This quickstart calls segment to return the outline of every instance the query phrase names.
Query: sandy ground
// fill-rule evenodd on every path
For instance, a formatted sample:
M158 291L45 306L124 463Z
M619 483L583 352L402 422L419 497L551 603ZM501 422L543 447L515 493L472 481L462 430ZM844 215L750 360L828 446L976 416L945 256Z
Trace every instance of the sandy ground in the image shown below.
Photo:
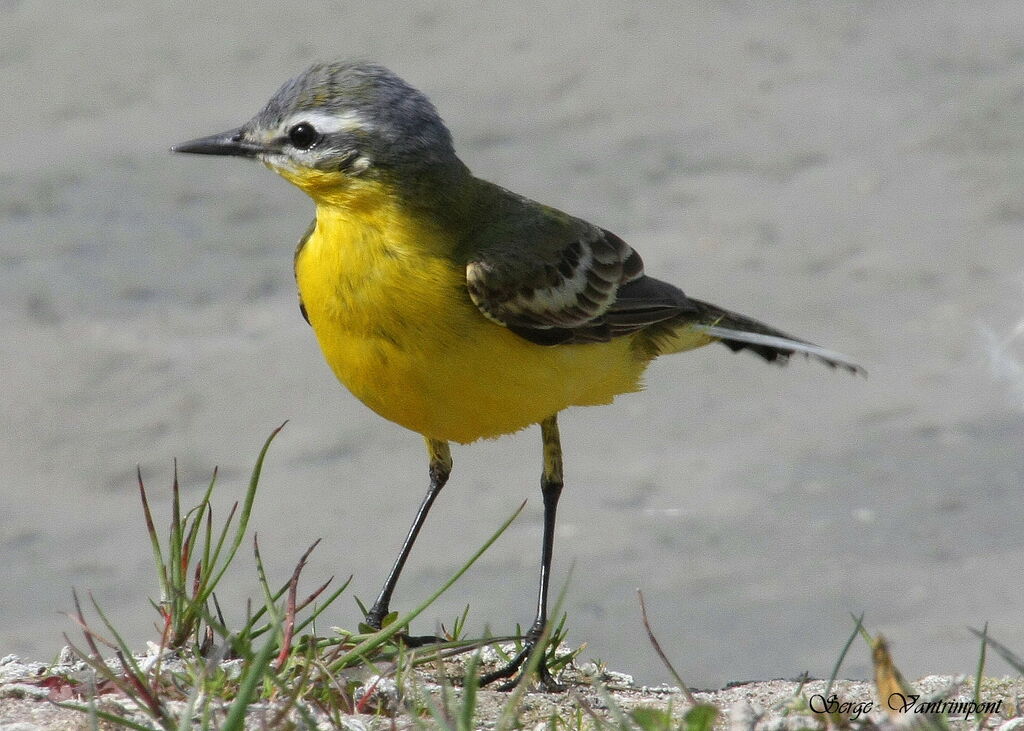
M60 4L0 1L0 452L0 652L47 658L62 645L71 587L91 590L133 641L151 637L148 597L156 592L132 476L138 463L163 510L174 456L191 492L220 464L224 506L241 491L258 446L273 427L290 418L269 459L254 523L273 573L281 582L311 539L324 539L307 572L310 581L353 573L355 594L371 600L426 483L422 440L374 416L335 383L297 311L290 268L294 244L312 214L305 197L256 164L170 156L169 144L241 124L288 77L316 59L365 56L387 64L431 95L453 130L462 157L481 176L595 221L628 239L645 257L649 271L693 293L859 358L872 374L866 382L799 361L782 370L716 347L655 364L646 391L605 408L571 411L562 420L567 461L554 582L569 585L570 641L648 683L667 679L644 640L633 589L643 587L661 641L689 684L706 687L744 678L827 675L857 613L888 638L907 676L972 671L978 645L966 628L989 622L992 635L1022 651L1024 384L1015 327L1023 314L1024 20L1019 3L610 3L305 2ZM535 431L455 450L456 470L407 569L395 606L411 606L435 587L527 496L527 513L438 606L423 630L472 604L472 626L502 632L530 620L540 525L538 435ZM221 600L229 608L258 593L247 559ZM359 613L345 601L330 622L353 626ZM844 676L867 675L867 653L849 661Z
M906 690L878 691L871 681L773 680L737 683L715 691L699 690L686 694L671 685L640 686L631 676L589 663L571 664L557 676L564 692L551 693L532 688L521 694L489 688L479 689L474 696L473 728L642 728L625 720L638 712L670 714L680 721L696 703L715 707L715 728L732 731L779 731L835 728L829 712L848 719L843 727L857 731L904 731L909 728L988 729L1019 731L1024 725L1020 704L1024 701L1024 678L984 678L976 697L973 678L931 675L917 680ZM353 696L359 700L359 711L330 718L315 704L303 699L304 713L286 709L280 699L247 706L246 729L307 727L310 715L324 728L342 728L357 731L394 729L453 728L464 707L461 687L452 685L465 677L465 658L448 658L442 671L431 662L402 675L402 680L355 672ZM9 656L0 658L0 728L4 731L85 731L93 727L88 714L47 701L95 702L102 711L154 727L153 719L122 694L108 692L95 699L76 695L95 680L83 662L45 666ZM176 718L192 718L192 727L200 727L199 719L211 717L215 724L227 715L229 702L201 704L202 712L192 709L172 691L165 690L162 699L165 710ZM163 675L183 670L173 654L164 659ZM497 652L484 650L484 669L497 664ZM240 672L236 660L223 665L225 672ZM154 672L153 655L139 660ZM510 708L516 709L517 724L510 724ZM447 708L448 724L437 722ZM272 722L284 712L285 722ZM644 729L669 726L649 724Z

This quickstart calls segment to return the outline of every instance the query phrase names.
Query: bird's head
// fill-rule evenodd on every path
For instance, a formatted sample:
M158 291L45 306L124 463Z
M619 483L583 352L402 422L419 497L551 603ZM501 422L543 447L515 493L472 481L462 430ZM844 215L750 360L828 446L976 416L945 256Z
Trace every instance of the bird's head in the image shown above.
M461 167L453 148L451 136L428 98L382 66L365 63L339 62L316 64L283 85L256 116L236 129L183 143L170 148L176 152L256 158L317 199L385 182L409 182Z

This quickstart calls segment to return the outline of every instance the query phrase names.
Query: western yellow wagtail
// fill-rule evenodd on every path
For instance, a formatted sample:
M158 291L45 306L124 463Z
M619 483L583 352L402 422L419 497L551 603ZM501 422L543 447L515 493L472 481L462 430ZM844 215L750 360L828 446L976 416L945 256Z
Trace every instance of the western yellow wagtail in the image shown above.
M857 373L863 370L842 355L795 338L755 320L689 297L676 287L645 275L640 255L612 232L474 177L456 155L450 133L427 98L384 67L364 63L319 63L283 85L257 115L239 128L174 146L176 152L255 158L310 195L317 215L294 253L301 312L313 329L326 359L339 380L371 410L425 437L431 484L366 623L380 628L403 566L431 506L453 469L449 442L468 443L540 424L543 443L542 491L544 514L539 591L535 621L526 635L523 652L483 682L515 675L545 628L556 507L564 483L557 414L568 406L608 404L619 394L640 390L642 373L653 358L720 342L734 351L746 349L779 364L796 351ZM541 680L556 685L541 662Z

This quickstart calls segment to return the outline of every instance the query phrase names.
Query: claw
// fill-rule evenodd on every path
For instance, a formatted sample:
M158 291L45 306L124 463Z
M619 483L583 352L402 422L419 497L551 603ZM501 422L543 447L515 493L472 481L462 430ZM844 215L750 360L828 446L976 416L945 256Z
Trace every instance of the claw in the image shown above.
M402 635L398 638L405 646L413 649L429 645L446 643L452 640L433 635L414 636Z
M411 636L407 634L407 629L403 629L391 639L396 642L412 649L434 644L449 642L449 639L433 635ZM385 616L383 616L374 608L365 617L360 629L369 632L378 632L383 629Z
M483 675L480 679L480 685L485 686L495 681L508 678L508 680L497 687L498 690L505 691L511 690L520 683L528 670L522 666L528 665L527 661L538 645L538 639L528 639L523 648L513 659L499 669ZM555 693L564 691L565 687L554 680L547 666L546 658L542 657L535 671L538 680L541 686L545 691Z

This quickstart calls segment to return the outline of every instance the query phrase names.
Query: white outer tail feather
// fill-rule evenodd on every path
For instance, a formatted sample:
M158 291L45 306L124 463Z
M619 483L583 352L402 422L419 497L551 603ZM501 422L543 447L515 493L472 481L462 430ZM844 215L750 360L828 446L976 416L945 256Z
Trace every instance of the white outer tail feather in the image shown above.
M732 329L713 325L692 324L691 327L716 338L732 340L751 344L790 350L818 358L830 365L843 367L854 373L866 375L866 369L852 361L849 357L835 351L829 350L813 344L783 337Z

